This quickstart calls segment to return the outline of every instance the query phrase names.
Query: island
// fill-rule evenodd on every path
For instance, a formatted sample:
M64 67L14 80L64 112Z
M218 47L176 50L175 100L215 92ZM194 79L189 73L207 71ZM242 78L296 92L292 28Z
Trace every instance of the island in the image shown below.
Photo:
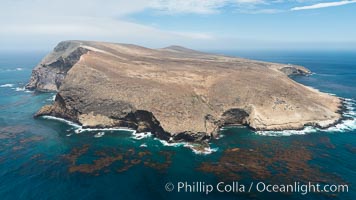
M25 88L45 92L57 92L53 105L45 105L34 116L53 116L72 121L84 127L99 128L126 127L141 132L150 132L156 137L170 142L185 141L191 142L208 141L218 135L221 127L243 125L255 130L277 130L302 129L306 126L325 128L338 123L341 119L342 99L298 83L290 78L291 75L310 75L310 71L304 67L294 65L265 62L201 52L178 46L174 46L158 49L152 49L130 44L124 44L88 41L62 41L34 68L30 81Z

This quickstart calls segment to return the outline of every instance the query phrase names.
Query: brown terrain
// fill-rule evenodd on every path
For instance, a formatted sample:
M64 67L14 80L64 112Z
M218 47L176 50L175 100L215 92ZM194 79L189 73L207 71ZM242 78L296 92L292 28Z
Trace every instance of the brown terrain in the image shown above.
M134 45L83 41L65 41L58 44L56 48L33 70L32 76L27 88L42 91L58 91L54 105L46 105L35 116L50 115L67 119L87 127L127 127L135 129L140 132L151 132L159 138L174 141L196 141L207 140L218 133L219 128L229 125L246 125L253 129L260 130L273 130L300 129L307 125L324 128L336 123L341 119L340 110L342 102L339 98L321 92L293 81L288 75L307 75L311 72L303 67L299 66L256 61L240 58L204 53L176 46L159 49L150 49Z

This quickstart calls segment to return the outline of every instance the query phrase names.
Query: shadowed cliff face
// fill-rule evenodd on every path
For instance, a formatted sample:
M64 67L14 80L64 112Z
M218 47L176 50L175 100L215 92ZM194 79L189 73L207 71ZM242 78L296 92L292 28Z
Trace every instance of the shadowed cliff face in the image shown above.
M338 121L340 117L339 111L340 99L302 85L291 80L288 76L310 74L309 70L299 66L270 63L204 53L175 46L162 49L150 49L134 45L81 41L66 41L59 44L34 70L28 88L43 91L59 91L54 104L43 107L35 116L50 115L65 118L87 127L112 127L123 126L133 128L143 132L149 131L162 139L178 141L203 141L209 139L217 133L220 127L227 125L246 125L259 130L301 129L308 124L323 127L328 126Z
M78 43L60 42L50 55L43 59L39 65L33 70L30 82L26 86L27 89L35 89L39 91L57 91L62 83L68 71L72 66L78 62L81 56L90 50L80 47Z

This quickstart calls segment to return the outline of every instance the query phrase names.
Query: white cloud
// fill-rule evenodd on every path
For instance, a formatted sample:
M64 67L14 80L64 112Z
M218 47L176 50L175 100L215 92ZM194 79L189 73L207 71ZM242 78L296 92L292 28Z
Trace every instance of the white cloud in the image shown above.
M0 49L8 50L9 48L26 49L48 49L52 47L61 40L69 40L73 39L84 40L92 40L129 43L133 43L149 47L161 47L176 44L194 48L228 48L228 46L240 46L241 40L234 38L226 39L227 35L234 35L239 34L239 37L264 31L252 31L250 25L245 28L241 28L236 32L231 32L223 30L191 31L187 28L174 30L164 30L160 24L156 26L144 25L136 21L131 21L129 17L132 14L148 10L165 14L213 14L225 11L225 7L240 13L259 14L263 13L267 14L287 11L286 7L292 2L303 5L308 1L306 0L195 0L107 0L105 2L101 0L30 0L1 0L0 15ZM255 38L264 38L266 34L256 34ZM275 7L278 3L284 5L280 10ZM233 45L233 41L239 41L238 45ZM356 1L341 1L347 3ZM190 25L190 28L197 29ZM231 15L233 18L233 11Z
M130 42L139 41L152 40L156 42L160 40L166 40L171 42L176 39L179 40L193 40L197 39L204 40L209 40L214 38L213 36L206 33L192 32L168 31L161 30L156 28L126 21L107 18L79 17L50 17L45 20L42 20L30 23L28 22L13 24L4 24L2 29L0 29L0 35L14 36L19 35L25 35L31 37L39 37L46 36L59 37L63 36L73 38L79 38L84 37L87 39L97 39L126 41Z
M37 16L39 15L44 16L112 16L122 16L136 12L142 11L149 6L149 1L145 0L130 0L129 2L126 0L104 0L106 1L98 0L50 0L1 0L1 14L20 15L30 17L34 15Z
M78 39L83 40L92 40L131 43L152 47L161 47L173 44L193 44L213 39L215 37L209 33L199 32L189 32L189 30L179 31L168 31L129 21L123 18L130 14L142 11L152 6L145 0L130 0L129 4L126 0L109 0L104 3L100 0L59 0L55 1L39 0L2 0L0 11L0 49L17 48L49 48L62 40Z
M151 8L162 12L175 14L178 13L188 13L209 14L214 13L218 10L217 9L223 6L224 6L227 1L225 0L213 0L209 1L193 0L154 0L150 5Z
M234 5L232 6L242 7L259 4L265 4L265 0L155 0L150 4L150 8L169 14L189 13L202 14L206 14L219 13L220 9L228 5Z
M42 47L49 43L52 45L61 40L75 39L92 40L100 40L129 43L134 43L156 47L173 44L193 44L201 42L214 40L215 36L209 33L204 32L184 30L179 31L168 31L146 25L128 21L124 17L134 13L138 13L147 9L152 9L160 12L173 13L186 13L209 14L217 12L223 7L229 4L240 5L246 5L259 4L265 2L262 0L149 0L110 0L104 2L101 0L55 0L51 1L45 0L1 0L0 15L0 48L4 48L13 47L14 42L21 46L31 46Z
M79 17L49 17L45 20L31 21L2 24L2 28L0 30L0 43L2 44L0 48L6 48L6 46L13 46L14 42L23 47L50 48L60 41L65 40L75 40L73 39L83 40L106 41L110 42L131 43L151 47L161 47L173 44L180 44L189 46L194 44L207 42L210 40L214 39L214 36L207 33L200 32L178 31L167 31L148 26L117 19L105 18Z
M294 11L303 10L316 9L330 7L340 6L349 4L354 3L356 3L356 0L343 0L345 1L330 2L320 3L308 6L295 7L290 10Z

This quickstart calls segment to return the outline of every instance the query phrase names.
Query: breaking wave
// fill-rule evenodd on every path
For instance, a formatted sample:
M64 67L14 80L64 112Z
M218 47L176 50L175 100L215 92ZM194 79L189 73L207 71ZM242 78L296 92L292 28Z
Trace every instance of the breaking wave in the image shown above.
M131 134L133 135L132 138L138 140L142 140L140 139L151 137L152 135L152 133L150 132L140 132L140 133L136 131L135 131Z
M189 148L196 154L201 155L207 155L215 152L219 150L218 149L216 146L216 148L212 148L209 146L210 147L199 148L195 148L197 147L193 144L187 143L183 146Z
M216 146L216 148L206 147L202 147L198 145L200 144L196 144L185 142L176 142L170 143L164 140L161 140L157 138L153 138L156 140L160 141L162 145L166 146L175 147L185 147L191 149L193 153L197 154L198 155L207 155L215 152L219 150L218 149Z
M55 101L56 95L55 93L52 97L50 97L47 99L46 100L51 102Z
M158 140L163 146L180 147L185 145L187 143L185 142L179 142L169 143L169 142L165 140L161 140L157 138L154 138L154 140Z
M12 89L16 90L14 91L26 91L25 87L17 87Z
M23 92L30 93L31 91L26 89L25 87L15 87L15 84L8 83L6 84L0 85L0 88L10 88L18 92Z
M101 131L126 131L135 132L135 130L123 127L115 128L83 128L82 126L68 120L57 117L49 116L43 116L40 118L54 120L63 122L73 127L74 127L74 132L78 134L84 132Z
M93 136L96 138L99 138L104 136L105 134L105 132L99 132Z
M301 135L318 132L342 132L356 130L356 101L352 99L344 99L346 111L342 115L346 118L334 126L325 129L321 129L309 126L307 126L301 130L294 130L272 131L256 131L256 134L264 136L282 136ZM152 133L148 132L142 132L140 133L135 130L123 127L117 128L84 128L77 124L70 121L64 119L51 116L44 116L41 118L55 120L63 122L73 127L74 127L74 132L77 134L84 132L95 131L128 131L132 133L131 139L132 138L136 140L141 140L152 136ZM185 147L190 149L196 154L205 155L210 154L217 151L217 148L205 147L199 147L195 144L184 142L176 142L170 143L164 140L161 140L155 137L154 140L159 140L163 146L180 147ZM71 134L67 135L71 137Z
M1 88L9 87L13 87L15 85L13 84L2 84L4 85L0 85Z
M137 140L141 140L144 138L148 138L152 136L152 132L138 132L135 130L127 128L122 127L118 128L84 128L81 126L75 123L68 120L56 117L50 116L43 116L40 118L59 121L67 124L73 127L74 133L79 134L85 132L96 131L100 131L93 137L100 138L98 137L103 137L105 135L105 131L130 131L132 135L132 137L130 137ZM185 147L191 149L195 154L202 155L207 155L217 151L218 149L219 148L203 147L203 148L195 144L190 143L186 142L178 142L170 143L164 140L158 139L159 138L154 138L154 140L156 140L160 141L162 145L166 146L177 147ZM69 133L65 136L69 137L73 135L73 133ZM147 145L142 143L141 147L147 147Z
M4 69L0 69L0 72L12 72L21 71L25 70L25 69L21 67L16 67L18 68L12 68Z
M33 92L29 90L24 87L18 87L14 88L11 88L18 92L23 92L29 93Z
M66 123L66 124L71 126L75 128L76 129L82 128L81 127L81 126L75 123L68 120L63 119L61 118L50 116L42 116L41 118L45 119L54 120Z

